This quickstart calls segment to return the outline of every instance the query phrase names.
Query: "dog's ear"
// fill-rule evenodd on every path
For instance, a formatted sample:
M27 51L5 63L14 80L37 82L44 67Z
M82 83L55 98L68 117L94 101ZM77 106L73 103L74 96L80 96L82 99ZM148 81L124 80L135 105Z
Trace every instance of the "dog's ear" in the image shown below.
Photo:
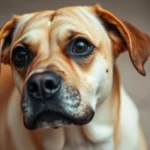
M0 31L0 60L1 58L0 62L2 63L9 64L9 58L10 50L10 46L12 41L13 35L15 29L16 21L17 23L17 18L16 16L14 17L3 26Z
M98 5L97 4L94 8L94 10L96 14L102 21L107 31L109 36L113 42L114 52L115 56L117 56L122 52L126 50L128 50L130 57L131 60L133 64L139 73L145 76L146 74L145 70L144 69L144 64L147 60L150 54L150 37L147 35L143 33L132 25L126 22L121 20L108 11L102 8Z

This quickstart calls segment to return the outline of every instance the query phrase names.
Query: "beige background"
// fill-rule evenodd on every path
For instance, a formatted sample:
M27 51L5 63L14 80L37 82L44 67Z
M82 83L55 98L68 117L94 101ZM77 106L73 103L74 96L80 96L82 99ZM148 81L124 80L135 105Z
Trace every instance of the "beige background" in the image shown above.
M150 35L150 0L73 0L59 0L61 1L53 0L55 1L49 0L0 0L0 26L1 26L14 14L21 14L29 12L38 11L36 10L54 9L65 6L72 5L93 5L97 3L101 4L103 7L109 10L121 18L133 24L145 32ZM126 89L126 90L129 94L135 101L140 111L141 122L148 141L150 147L150 128L149 130L150 122L150 68L150 60L148 64L147 62L146 68L147 72L147 77L143 77L137 73L131 63L127 53L121 56L118 60L118 62L121 74L122 81ZM131 123L133 122L129 122L129 127ZM132 132L131 135L132 137Z

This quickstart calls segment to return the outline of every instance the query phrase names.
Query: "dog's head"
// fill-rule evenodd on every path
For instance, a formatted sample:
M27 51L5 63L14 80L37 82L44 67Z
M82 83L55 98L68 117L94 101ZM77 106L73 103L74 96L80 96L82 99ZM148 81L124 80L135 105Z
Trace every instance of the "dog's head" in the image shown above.
M86 124L92 120L97 104L105 100L110 93L112 85L113 75L113 69L116 57L123 51L128 50L132 62L136 69L144 76L145 72L143 66L150 54L150 41L149 37L131 25L119 19L109 12L103 9L99 6L94 6L92 7L70 7L61 9L54 11L46 11L12 17L14 18L7 23L6 23L0 32L1 52L1 62L3 63L10 64L16 86L21 95L21 105L24 118L24 124L29 129L34 129L40 127L49 126L56 127L71 124L82 125Z

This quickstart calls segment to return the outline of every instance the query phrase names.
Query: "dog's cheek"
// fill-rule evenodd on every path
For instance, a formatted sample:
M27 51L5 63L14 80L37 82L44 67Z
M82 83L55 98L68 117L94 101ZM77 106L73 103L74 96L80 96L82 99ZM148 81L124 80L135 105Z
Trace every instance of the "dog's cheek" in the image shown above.
M113 64L111 63L103 57L101 57L101 62L100 67L101 65L100 71L98 77L99 75L99 80L97 89L96 90L96 97L99 103L100 102L101 102L105 100L110 94L112 86L112 69L113 65L112 67Z
M20 94L22 93L23 89L23 80L19 73L13 68L12 71L14 82Z
M84 79L82 80L81 97L84 97L82 98L87 100L85 101L95 110L97 102L105 100L110 93L112 84L112 70L110 66L109 68L109 64L107 60L100 54L98 54L95 58L95 59L92 66L91 67L88 72L84 75Z

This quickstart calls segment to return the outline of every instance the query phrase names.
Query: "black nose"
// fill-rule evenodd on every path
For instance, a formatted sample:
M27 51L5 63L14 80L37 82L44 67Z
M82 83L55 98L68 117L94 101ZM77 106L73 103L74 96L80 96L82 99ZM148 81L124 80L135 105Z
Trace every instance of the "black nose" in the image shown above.
M45 100L49 98L53 95L60 89L61 83L61 79L56 73L52 72L44 72L42 73L38 73L31 76L28 81L27 86L27 90L29 94L30 95L34 98L36 99L40 99Z

